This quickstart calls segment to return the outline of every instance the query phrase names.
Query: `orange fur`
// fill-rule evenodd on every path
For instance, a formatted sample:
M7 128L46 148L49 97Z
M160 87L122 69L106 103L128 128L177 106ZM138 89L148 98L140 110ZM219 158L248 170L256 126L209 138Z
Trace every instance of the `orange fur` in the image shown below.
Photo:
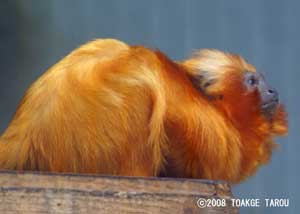
M119 41L110 39L100 39L84 45L71 53L54 66L32 85L22 100L12 121L0 139L0 169L34 170L60 172L97 173L119 175L144 176L154 176L165 175L170 176L228 180L232 182L237 182L249 176L263 163L267 163L273 147L272 138L276 135L281 135L287 133L286 115L281 106L271 122L266 120L253 106L258 105L257 94L245 94L242 82L242 74L245 69L255 72L255 68L244 61L241 57L214 50L200 51L190 59L180 63L173 62L162 53L139 46L129 46ZM191 78L202 74L203 81L199 85L211 80L215 82L204 92L199 92L192 83ZM207 95L215 96L221 92L225 100L210 100Z

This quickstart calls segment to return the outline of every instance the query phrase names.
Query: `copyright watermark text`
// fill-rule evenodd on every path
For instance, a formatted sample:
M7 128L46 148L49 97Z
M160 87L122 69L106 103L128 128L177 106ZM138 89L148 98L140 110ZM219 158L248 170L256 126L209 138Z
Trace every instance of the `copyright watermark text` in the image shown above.
M212 198L199 198L197 201L197 206L200 208L221 207L225 207L229 206L234 207L289 207L290 202L289 198L270 198L260 199L256 198L242 199L233 198L233 199Z

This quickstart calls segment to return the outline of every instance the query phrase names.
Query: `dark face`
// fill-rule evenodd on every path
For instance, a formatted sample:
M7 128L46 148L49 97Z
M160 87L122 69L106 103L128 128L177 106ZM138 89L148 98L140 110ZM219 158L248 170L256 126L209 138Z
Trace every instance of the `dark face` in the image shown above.
M277 91L269 86L266 82L262 74L258 73L250 72L246 72L245 75L245 84L249 92L250 91L256 91L259 93L261 102L260 105L261 110L264 115L269 118L272 118L273 115L278 106L279 102L279 97Z

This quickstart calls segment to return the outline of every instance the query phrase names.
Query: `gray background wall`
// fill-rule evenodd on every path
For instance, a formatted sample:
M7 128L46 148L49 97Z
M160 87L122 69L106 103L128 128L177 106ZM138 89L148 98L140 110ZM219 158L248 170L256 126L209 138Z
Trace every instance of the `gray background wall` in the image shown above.
M299 179L299 154L300 120L299 113L300 101L299 96L300 82L300 26L300 1L287 1L263 0L242 1L238 0L226 1L209 0L205 1L195 0L155 0L151 1L141 0L114 0L106 1L88 0L84 1L74 0L53 0L49 1L29 0L1 0L0 7L0 132L5 129L27 87L48 68L72 50L81 44L94 38L107 37L117 38L132 44L141 44L160 49L174 59L182 59L188 56L193 49L204 48L215 48L240 54L246 58L265 74L270 83L277 88L288 110L290 130L288 136L277 140L281 147L274 155L270 164L260 170L257 175L240 185L234 186L234 195L239 198L290 198L290 207L277 209L267 208L249 208L241 209L242 213L296 213L300 202Z

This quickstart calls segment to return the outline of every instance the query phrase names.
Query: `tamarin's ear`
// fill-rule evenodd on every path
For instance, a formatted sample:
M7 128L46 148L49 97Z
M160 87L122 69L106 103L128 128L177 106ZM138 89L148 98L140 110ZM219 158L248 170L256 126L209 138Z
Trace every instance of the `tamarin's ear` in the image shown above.
M204 49L205 50L196 51L191 58L184 61L183 64L187 69L188 74L193 84L197 89L201 91L207 95L211 95L216 94L222 90L222 80L224 79L226 70L224 67L228 65L232 65L231 55L226 54L218 50L214 50Z
M209 87L213 86L217 81L217 79L212 78L208 78L209 74L205 74L209 72L205 71L201 71L201 74L188 73L188 77L189 77L194 87L199 91L203 93L211 98L213 98L208 95L210 95L209 91Z

